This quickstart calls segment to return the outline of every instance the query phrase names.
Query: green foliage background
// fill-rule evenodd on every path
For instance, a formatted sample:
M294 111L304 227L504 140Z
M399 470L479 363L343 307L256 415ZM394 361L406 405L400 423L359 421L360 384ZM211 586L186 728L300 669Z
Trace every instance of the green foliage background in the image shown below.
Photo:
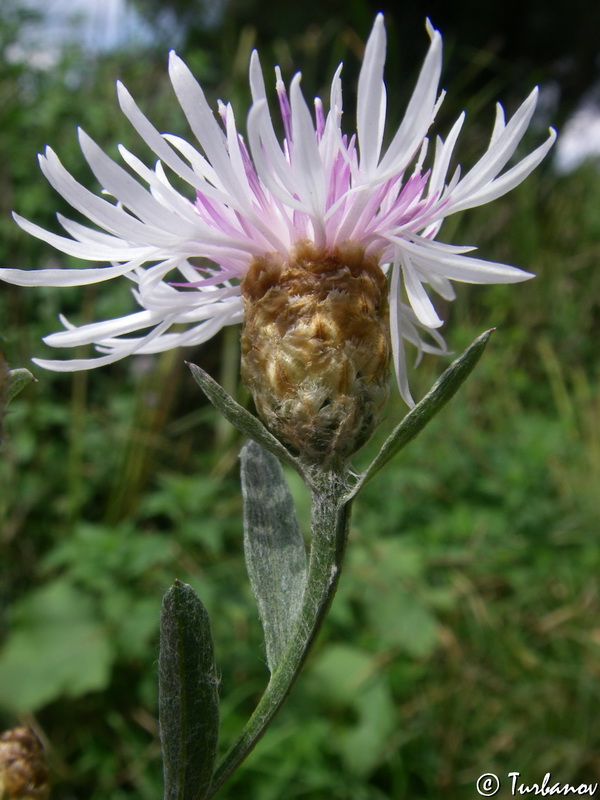
M562 782L595 781L600 774L600 626L597 486L600 479L600 409L597 360L600 235L600 180L595 167L558 177L547 165L507 198L448 221L441 239L479 244L481 256L530 268L539 277L519 287L460 287L445 333L457 353L487 326L499 329L466 387L408 450L368 487L355 509L346 572L324 633L292 697L266 737L220 796L246 800L305 798L343 800L422 800L471 798L480 773L519 771L533 783L549 771ZM9 408L0 459L0 728L32 723L47 743L55 797L60 800L153 799L162 796L156 709L157 627L161 596L175 577L193 584L211 614L222 681L222 746L232 741L252 709L267 678L260 627L243 565L238 467L239 437L207 407L183 365L183 357L201 364L246 403L248 399L238 382L237 331L231 330L197 350L136 359L73 377L34 370L38 380ZM39 70L7 57L25 17L19 3L5 3L0 12L0 263L30 268L71 262L21 232L10 219L10 209L52 228L55 210L67 210L38 172L34 154L49 142L77 177L94 186L76 144L75 126L81 125L114 156L118 141L149 158L117 108L113 80L121 77L159 128L188 135L165 75L166 42L92 57L73 46L53 70ZM293 64L304 69L305 92L326 94L327 74L344 57L349 125L360 50L374 11L357 1L346 11L311 17L311 4L287 39L239 3L210 34L187 16L181 50L212 98L232 98L241 120L248 101L245 73L250 48L260 40L265 67L278 61L289 79ZM468 165L484 147L496 96L514 110L515 100L552 72L552 64L540 64L535 75L482 43L461 48L459 31L447 35L452 63L441 132L465 105L470 115L460 160ZM80 290L0 288L0 328L5 356L13 368L46 351L40 337L56 328L59 311L80 321L116 315L133 304L123 283ZM398 118L419 62L398 71L400 30L391 17L388 93ZM412 379L419 396L443 369L439 360L426 359ZM289 477L303 522L307 524L308 498L292 473ZM404 411L395 397L384 427L390 428ZM425 52L422 21L410 34ZM530 147L545 134L533 131Z

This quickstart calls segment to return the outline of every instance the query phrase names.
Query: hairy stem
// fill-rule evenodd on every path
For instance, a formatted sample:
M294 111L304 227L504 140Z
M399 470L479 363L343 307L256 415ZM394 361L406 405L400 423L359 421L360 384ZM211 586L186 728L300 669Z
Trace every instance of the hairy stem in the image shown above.
M215 771L209 797L213 796L254 747L285 700L300 671L312 644L322 624L337 588L346 542L352 502L347 499L348 485L343 474L336 472L321 472L311 477L312 501L312 540L306 589L292 638L259 703L238 739L226 754Z

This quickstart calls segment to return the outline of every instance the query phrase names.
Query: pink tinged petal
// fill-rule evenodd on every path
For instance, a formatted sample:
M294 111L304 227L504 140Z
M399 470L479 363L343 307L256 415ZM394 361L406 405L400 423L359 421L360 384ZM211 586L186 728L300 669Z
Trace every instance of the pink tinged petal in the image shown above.
M437 137L436 144L436 150L429 184L430 192L441 192L444 187L451 157L466 115L463 111L454 124L445 142L439 137Z
M326 208L329 208L342 193L350 188L350 174L349 165L341 150L343 146L341 139L330 132L326 132L322 137L317 134L319 145L319 151L323 167L324 177L327 187ZM340 191L335 188L340 185L340 179L344 180L343 181L344 190ZM345 174L345 180L342 178Z
M210 162L219 174L222 167L229 171L230 167L226 145L225 135L214 116L202 89L183 60L172 50L169 54L169 76L179 103L198 141L202 144Z
M190 223L181 219L168 208L161 204L129 174L108 157L86 133L80 129L79 138L82 151L91 169L103 188L145 223L153 226L164 234L163 239L175 241L183 237L187 238L194 233L194 228Z
M390 179L381 186L385 188L381 200L380 215L385 216L394 208L403 189L403 175Z
M407 221L412 221L416 217L420 210L419 202L428 179L428 173L421 175L417 173L412 175L408 180L394 201L386 212L381 214L381 218L376 220L380 228L387 226L391 229L406 224ZM390 185L387 183L383 185L384 189Z
M449 183L446 187L443 192L444 198L447 197L451 198L454 191L456 187L459 184L462 173L461 165L459 164L456 168Z
M360 167L367 181L378 165L384 131L386 104L386 94L383 76L386 52L386 39L383 15L378 13L366 46L364 58L359 77L357 101L357 128L360 153Z
M177 262L177 269L186 280L191 281L196 279L200 270L204 270L204 267L200 267L193 265L186 259ZM210 268L206 267L206 272L210 274L210 269L218 269L211 266Z
M136 276L140 292L151 291L157 288L162 289L170 297L175 297L180 294L167 284L163 283L162 279L170 272L178 268L182 262L179 258L169 258L157 264L147 267L139 272ZM144 301L143 306L146 308L151 308ZM187 263L184 259L182 263Z
M443 223L443 219L439 219L433 223L427 225L423 230L418 232L425 238L434 239L438 235Z
M325 117L322 102L320 98L316 97L314 101L315 118L316 126L316 131L318 140L322 139L325 129Z
M258 52L254 49L251 54L249 69L249 81L253 103L266 98L266 92L263 73L261 66Z
M27 270L0 268L0 279L21 286L54 286L59 287L88 285L98 283L124 275L135 267L128 261L126 264L103 268L70 269L70 268Z
M72 236L74 240L82 244L88 245L94 248L99 247L104 250L118 248L127 248L127 258L129 258L132 251L144 252L149 259L151 253L156 253L156 248L134 248L129 245L120 238L104 232L91 228L69 219L58 212L56 216L62 227ZM104 258L100 260L124 260L122 257L117 259L113 258Z
M218 286L236 276L233 274L219 273L213 276L200 278L183 282L179 281L169 281L169 286L179 288L199 288L203 289L209 287ZM210 301L209 297L206 302ZM202 268L196 268L200 270Z
M183 291L174 288L160 279L160 275L154 280L140 280L140 292L134 291L135 298L141 305L160 317L169 316L176 312L177 316L176 321L183 323L196 322L219 314L221 308L232 303L242 306L241 293L239 287L226 286L222 288L208 287L198 290Z
M308 215L302 212L294 211L292 213L292 219L295 238L307 239L311 238L311 232L309 229L309 219Z
M14 213L13 217L19 226L28 233L46 242L62 252L75 257L93 261L122 261L140 257L140 256L150 258L155 251L155 248L139 246L133 246L122 240L115 239L115 244L103 246L86 242L80 242L52 233Z
M400 303L402 318L402 327L404 339L415 345L418 349L418 355L417 362L420 362L423 353L439 355L444 355L449 353L444 339L438 330L427 328L420 323L410 307ZM434 345L422 339L419 330L420 329L433 339L436 344Z
M131 343L126 341L119 348L108 355L100 357L88 359L74 359L69 361L38 359L31 360L39 366L55 371L64 372L69 372L99 367L113 363L137 352L146 344L157 338L169 328L173 320L167 319L157 325L153 331L141 340L135 340Z
M432 38L431 44L403 120L380 164L378 170L378 179L384 179L388 172L400 171L405 168L414 155L431 124L433 120L436 103L436 97L442 65L442 40L438 31L432 30L430 34Z
M343 68L343 63L340 63L335 71L330 90L330 113L334 111L334 120L332 124L339 126L340 121L343 108L343 100L341 76Z
M226 117L228 148L232 166L239 178L239 183L243 190L247 206L245 215L237 213L239 226L244 230L249 239L254 238L260 246L266 249L278 249L284 246L281 238L277 234L278 225L273 225L273 220L265 219L264 208L258 214L255 202L255 194L248 176L250 174L261 195L264 196L252 164L247 155L247 151L242 146L241 138L237 132L232 108L228 104ZM248 222L252 225L252 229L248 226Z
M240 294L226 298L220 291L192 292L182 292L174 290L163 282L158 288L164 290L170 290L169 297L178 300L185 299L185 303L173 303L169 305L159 296L158 301L152 308L152 313L155 318L153 322L168 317L174 323L187 325L225 316L231 311L237 313L243 311L243 304ZM105 336L95 338L95 342L104 346L108 346L117 340ZM207 294L212 295L210 302L196 302L195 297L204 300ZM140 325L137 329L148 327L151 322L144 325Z
M226 284L230 278L238 277L238 275L232 271L217 265L208 264L204 265L193 265L187 259L177 260L173 259L170 263L172 268L177 270L183 277L187 279L185 284L180 284L188 286L194 281L202 281L206 280L209 285ZM169 282L168 287L179 285L173 282ZM149 272L152 268L145 270L145 273ZM164 276L169 271L165 269Z
M442 90L439 95L436 101L434 106L432 115L432 119L435 120L437 114L445 99L446 95L446 90Z
M289 248L291 237L289 213L280 199L271 194L266 192L254 168L249 155L244 146L245 160L248 166L248 181L260 207L258 214L264 224L263 227L269 230L268 240L275 245L275 249L283 253Z
M122 111L145 142L162 161L173 170L173 172L196 189L205 190L204 170L198 169L198 173L187 165L166 142L179 138L163 136L149 121L141 111L123 84L117 81L117 90L119 101ZM208 163L191 145L186 143L188 148L195 153L195 163L199 165Z
M179 347L190 346L200 344L211 338L226 325L235 324L241 321L242 313L230 311L219 316L202 322L187 331L175 333L164 333L154 340L139 347L136 352L140 354L154 354ZM100 345L98 349L103 349Z
M445 214L455 213L457 211L482 205L496 199L510 191L524 180L542 161L556 140L556 133L555 129L550 129L550 134L547 140L535 150L512 168L490 183L480 191L468 197L461 203L453 204L452 199Z
M432 274L428 274L427 281L432 288L444 299L447 301L452 301L456 299L456 293L450 281L442 276Z
M195 324L199 322L203 324L212 320L216 320L218 324L217 330L227 324L227 320L234 314L238 320L243 313L243 302L240 296L219 301L209 305L201 306L191 306L182 311L178 311L175 321L179 324Z
M210 226L210 235L206 230L197 232L197 236L202 239L202 243L195 254L210 257L211 249L207 246L209 242L220 245L223 249L236 246L244 252L257 255L265 251L265 243L272 247L274 239L271 235L269 242L257 234L249 236L245 226L240 224L240 219L236 213L225 207L198 193L196 206L199 217L203 223Z
M206 320L186 331L165 333L150 344L146 344L137 351L141 354L152 354L166 351L178 347L201 344L211 338L226 325L235 324L242 320L242 312L231 309L224 309L220 315Z
M125 349L123 352L116 353L106 356L98 357L87 359L74 359L68 360L52 359L32 358L31 361L36 365L44 369L56 372L71 372L80 371L102 367L123 359L131 353Z
M77 182L63 166L57 156L51 149L47 148L46 155L39 157L40 166L49 183L76 209L91 220L106 230L119 236L127 241L134 242L143 242L148 245L161 245L164 241L164 235L156 231L115 205L100 198Z
M241 192L244 197L243 187L233 167L226 144L226 137L218 124L201 88L186 65L172 50L169 59L169 71L172 84L180 104L193 132L202 146L211 164L219 176L226 191L234 196Z
M239 135L236 129L234 111L229 103L226 108L226 112L225 116L226 124L227 148L231 166L237 177L239 185L243 193L244 199L247 203L249 212L252 213L252 195L247 176L247 168L241 151Z
M228 202L229 198L217 173L209 162L195 147L182 137L172 134L165 133L160 135L163 142L167 142L185 157L193 169L194 181L187 181L195 188L204 192L212 190L212 196L224 202ZM162 161L171 166L165 158L161 155Z
M198 289L180 290L159 280L156 282L140 283L140 291L132 290L136 301L143 307L162 317L176 312L178 315L177 322L190 322L216 314L223 301L233 298L240 298L240 292L238 287L227 287L223 288L205 287Z
M399 228L403 235L407 235L420 232L432 222L438 219L441 213L445 213L447 201L438 202L435 195L427 200L420 201L412 210L412 213L407 220L401 220L402 224Z
M163 138L171 144L189 161L196 173L196 179L193 185L197 191L228 208L243 211L245 207L244 203L239 202L237 196L233 196L224 191L221 181L206 160L195 148L182 138L165 133ZM200 173L206 174L207 180L201 178Z
M438 252L443 255L448 254L457 254L461 255L470 252L474 252L477 248L471 245L455 245L444 242L435 241L418 234L406 234L402 237L388 237L393 241L404 244L407 243L422 247L428 251Z
M244 167L248 183L256 201L257 201L262 209L266 211L270 208L269 200L260 181L245 144L243 140L240 140L240 146L243 158Z
M430 272L448 279L468 283L481 284L522 282L534 276L532 274L512 266L458 254L450 248L446 249L441 243L433 243L428 240L420 239L418 243L404 240L398 237L388 237L398 245L400 250L408 255L413 263L419 268L421 274L426 275Z
M404 348L402 318L402 306L400 302L400 264L394 264L391 270L390 293L390 332L394 367L400 394L403 399L410 408L416 406L409 389L406 359Z
M223 113L226 123L226 140L215 119L201 89L185 65L175 54L171 52L170 69L172 81L183 109L198 139L203 145L219 176L227 179L229 192L237 201L229 197L225 198L227 204L252 219L253 224L259 228L267 239L259 238L259 245L264 248L266 242L270 246L281 244L270 228L257 217L252 206L253 195L247 179L247 168L241 152L239 138L235 125L235 120L231 106L223 107ZM242 224L243 231L250 237L249 230L246 225Z
M407 252L412 244L418 248L429 251L438 252L443 256L449 254L462 254L475 251L477 247L462 245L464 246L453 245L423 237L423 235L414 233L404 233L400 236L388 234L381 237L388 244L381 252L381 261L384 272L389 265L388 262L394 261L400 249L406 248ZM381 251L381 241L379 247Z
M195 205L196 210L203 223L220 230L223 234L232 236L240 232L237 228L235 215L232 210L222 204L213 201L210 197L206 196L202 192L198 192Z
M226 106L221 99L217 99L217 109L223 125L224 127L226 124Z
M152 194L159 203L170 209L181 217L191 222L196 221L196 215L193 203L173 188L168 179L161 161L156 161L155 170L149 169L138 157L119 144L119 153L127 165L144 181L149 185Z
M278 98L282 120L284 127L284 133L289 143L293 140L292 136L291 119L292 114L284 82L283 82L280 68L278 66L275 68L276 78L276 90Z
M345 213L343 218L339 225L336 235L336 241L340 242L351 238L364 211L369 202L374 196L373 192L371 188L363 185L349 190L345 195L341 197L337 204L327 211L326 218L329 219L336 213L338 204L345 204Z
M428 328L439 328L443 323L437 314L429 297L422 284L421 279L414 268L409 258L403 252L402 257L402 268L404 283L409 301L419 321Z
M263 172L268 175L276 174L287 191L293 183L293 177L290 169L290 165L283 152L275 133L267 102L264 98L253 104L248 115L247 128L250 149L259 177L264 181ZM260 160L263 166L263 171L257 167Z
M335 138L335 134L330 134L327 130L319 145L322 158L325 176L328 186L326 202L326 207L328 211L339 201L343 201L352 188L355 166L352 162L353 152L349 152L339 135Z
M218 188L221 184L215 172L210 165L194 147L179 137L167 134L163 135L158 132L141 112L123 85L118 83L117 87L122 110L144 140L166 165L170 167L176 174L195 188L214 199L227 204L233 208L242 208L235 197L226 194ZM177 148L191 163L193 170L177 155L167 142ZM213 186L206 182L205 176L214 182Z
M329 210L340 198L344 198L351 190L351 172L350 165L342 157L340 153L337 160L332 167L330 173L330 185L327 200L327 206Z
M385 222L377 212L378 208L381 204L382 198L389 187L387 183L370 192L365 192L364 196L365 202L364 207L360 208L362 204L355 203L355 214L349 214L340 230L340 237L356 239L360 240L372 233L377 234ZM360 211L360 215L356 216L357 211ZM354 226L350 228L351 220Z
M312 209L312 219L316 229L315 233L318 244L323 244L319 240L323 233L323 216L325 212L325 202L326 190L323 169L314 127L309 110L300 88L301 74L297 74L292 81L291 88L292 130L294 145L293 167L295 176L299 186L298 194Z
M537 103L538 91L536 87L520 107L496 138L493 145L488 146L488 150L466 174L453 191L453 201L456 200L458 206L468 202L468 196L479 191L498 175L515 151L529 125Z
M104 340L110 337L119 336L150 327L160 321L165 316L147 310L143 310L119 318L90 323L80 326L74 325L61 315L61 321L67 330L50 334L44 337L43 341L50 346L64 348L94 343Z
M282 152L274 132L266 101L261 100L251 108L248 119L248 138L253 160L256 167L258 176L267 189L282 201L285 205L303 212L308 212L307 206L295 196L297 190L293 173Z
M330 94L330 109L326 119L324 136L328 141L332 140L336 150L340 151L344 149L340 127L343 110L343 104L341 75L343 64L339 63L331 83Z
M503 132L506 126L504 110L501 104L497 102L496 107L496 115L491 137L490 139L489 148L493 147L496 143Z
M423 140L415 166L413 172L415 174L420 174L422 170L423 164L427 155L428 150L429 146L429 140L426 136Z
M167 324L164 330L174 323L196 322L237 315L243 308L240 296L224 302L218 302L202 307L194 303L190 297L184 308L172 307L167 311L163 308L140 311L119 318L86 324L78 327L72 324L61 315L61 321L67 330L58 332L45 337L44 342L52 346L64 348L87 344L93 344L105 348L124 345L128 347L137 342L142 343L147 342L148 335L137 339L129 338L123 339L119 337L148 328L165 321Z

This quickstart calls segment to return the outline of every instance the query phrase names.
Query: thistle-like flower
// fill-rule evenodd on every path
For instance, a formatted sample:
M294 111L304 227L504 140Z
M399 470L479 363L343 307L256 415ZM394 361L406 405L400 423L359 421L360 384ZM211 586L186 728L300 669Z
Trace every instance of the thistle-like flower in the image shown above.
M116 164L81 130L79 143L92 171L111 200L97 196L72 179L50 147L40 158L41 169L54 188L97 227L91 228L58 215L69 237L57 236L16 215L15 220L25 230L72 256L112 265L84 269L0 270L0 278L21 285L80 286L125 276L133 282L133 295L140 309L120 318L76 326L61 318L66 330L46 336L46 343L60 348L93 343L103 356L67 361L34 359L41 367L68 372L107 364L134 353L153 353L206 341L225 325L244 321L242 372L267 423L290 442L300 421L322 416L321 430L312 436L315 452L327 450L353 429L355 442L342 449L354 450L369 434L387 396L388 362L391 353L401 395L409 405L413 404L407 380L404 339L423 352L444 352L440 320L427 289L450 301L454 296L450 280L474 283L518 282L531 276L526 271L466 255L475 248L437 242L436 238L445 216L489 202L514 188L540 163L556 138L553 129L545 142L519 162L505 169L526 131L536 107L537 90L533 91L507 123L499 104L488 149L464 176L458 165L449 176L450 161L465 117L461 114L444 140L438 136L433 157L428 162L428 133L444 95L437 93L442 62L442 36L428 23L430 46L402 123L385 148L386 89L383 77L386 44L383 17L378 15L368 41L358 85L356 134L342 133L341 64L332 80L328 113L318 97L311 114L295 74L288 92L277 68L276 88L285 137L280 143L275 132L257 52L250 61L251 106L244 139L238 131L232 106L219 103L219 123L191 72L174 52L168 65L174 90L202 152L178 136L158 133L121 83L117 88L122 110L159 159L152 170L122 146L120 152L128 170ZM165 167L190 185L190 197L173 187Z
M22 727L13 729L0 734L0 800L47 800L49 794L48 771L46 766L43 748L38 738L31 729Z

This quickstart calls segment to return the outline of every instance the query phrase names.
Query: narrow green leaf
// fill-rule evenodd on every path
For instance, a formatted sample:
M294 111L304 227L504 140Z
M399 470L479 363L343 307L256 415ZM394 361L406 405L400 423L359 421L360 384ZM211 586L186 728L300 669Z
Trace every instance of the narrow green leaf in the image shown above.
M392 458L416 436L453 396L471 372L479 360L494 329L491 329L479 336L449 367L425 396L404 418L394 430L382 447L380 451L368 468L362 475L350 495L355 496L365 484L369 480Z
M244 541L246 562L251 585L257 601L264 630L269 671L274 672L287 645L301 606L306 582L306 555L304 542L297 520L293 501L278 460L254 442L248 442L241 452L241 473L244 504Z
M6 407L29 383L36 381L33 375L27 369L21 368L8 370L8 380L6 390L5 403Z
M188 363L194 378L211 403L222 413L224 417L248 437L292 467L303 476L303 471L299 462L276 437L270 433L260 420L240 405L213 379L206 372L196 365Z
M219 720L218 682L208 613L193 589L189 585L176 581L164 596L161 614L159 669L159 713L164 775L164 800L203 800L207 797L211 783L217 751Z

